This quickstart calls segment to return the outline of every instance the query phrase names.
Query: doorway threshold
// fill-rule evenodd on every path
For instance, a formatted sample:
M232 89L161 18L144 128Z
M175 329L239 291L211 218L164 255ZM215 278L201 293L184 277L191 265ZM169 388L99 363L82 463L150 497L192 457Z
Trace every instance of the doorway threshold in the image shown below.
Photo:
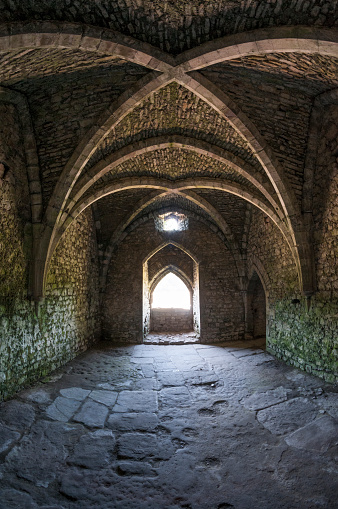
M147 335L144 339L144 344L159 345L179 345L192 344L199 343L199 339L194 331L188 332L152 332Z

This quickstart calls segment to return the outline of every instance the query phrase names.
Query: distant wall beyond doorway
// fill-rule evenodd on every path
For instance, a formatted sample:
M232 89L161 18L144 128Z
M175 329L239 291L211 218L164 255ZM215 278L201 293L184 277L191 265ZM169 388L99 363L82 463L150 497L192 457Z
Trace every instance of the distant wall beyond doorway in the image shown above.
M188 310L186 309L175 308L163 309L155 308L151 309L150 324L151 324L150 331L153 332L184 332L193 330L193 315L192 308Z

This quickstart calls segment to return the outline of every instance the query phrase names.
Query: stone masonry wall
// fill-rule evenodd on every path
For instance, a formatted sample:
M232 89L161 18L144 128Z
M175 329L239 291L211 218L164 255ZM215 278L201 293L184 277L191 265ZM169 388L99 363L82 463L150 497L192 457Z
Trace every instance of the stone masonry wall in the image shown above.
M178 53L212 39L235 33L279 25L300 25L333 26L335 22L335 2L328 0L285 0L281 1L259 0L215 0L211 1L193 0L185 0L166 2L159 0L121 0L114 2L99 0L92 2L61 0L46 0L39 2L32 0L2 0L2 22L34 19L45 20L60 20L85 23L113 29L159 47L171 53Z
M129 234L116 251L111 262L104 299L103 320L102 325L103 337L114 342L142 342L142 264L149 254L164 242L170 239L185 247L192 253L198 253L200 282L201 340L207 342L230 340L242 338L244 333L244 316L243 301L238 286L239 282L235 265L232 256L218 236L202 223L189 218L189 229L182 232L160 232L155 229L153 219L141 224Z
M38 153L42 171L42 182L44 202L46 204L65 165L79 142L93 123L108 106L129 86L144 75L146 71L139 66L123 62L121 64L108 69L103 67L95 72L91 69L51 76L33 78L29 80L11 84L11 87L26 95L29 103L36 139Z
M190 256L185 253L180 249L176 246L168 245L158 252L149 260L148 265L148 274L150 283L159 272L170 265L174 266L181 270L192 282L193 280L193 262Z
M276 226L259 211L254 208L249 238L248 249L248 266L262 264L267 293L267 349L275 355L289 363L320 376L329 381L334 381L337 377L337 351L335 345L335 337L337 333L337 322L333 313L337 314L337 308L333 297L324 296L319 292L312 298L310 310L307 305L306 300L300 293L295 266L291 253L286 242Z
M150 322L150 332L168 332L193 331L193 318L192 309L188 310L182 309L169 308L171 309L151 309Z
M267 76L262 79L261 73L252 73L238 68L234 69L225 64L208 67L202 73L230 96L254 124L274 151L285 172L292 187L297 196L301 197L303 178L303 168L306 149L306 136L312 103L311 97L308 97L305 93L294 88L289 89L282 78L276 83Z
M93 226L90 210L78 218L67 231L54 253L47 279L46 296L37 311L34 304L27 299L27 258L24 245L23 226L18 214L13 186L8 182L0 180L0 249L1 253L0 278L0 399L7 398L19 389L68 361L99 337L98 308L98 284L96 243L93 233Z

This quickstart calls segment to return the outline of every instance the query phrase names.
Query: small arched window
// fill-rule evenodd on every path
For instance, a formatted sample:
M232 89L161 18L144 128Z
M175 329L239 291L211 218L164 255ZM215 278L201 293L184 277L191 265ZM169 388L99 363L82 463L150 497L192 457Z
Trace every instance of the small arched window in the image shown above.
M191 295L189 290L185 283L177 276L171 272L161 279L153 291L152 296L152 301L151 308L172 308L191 309Z

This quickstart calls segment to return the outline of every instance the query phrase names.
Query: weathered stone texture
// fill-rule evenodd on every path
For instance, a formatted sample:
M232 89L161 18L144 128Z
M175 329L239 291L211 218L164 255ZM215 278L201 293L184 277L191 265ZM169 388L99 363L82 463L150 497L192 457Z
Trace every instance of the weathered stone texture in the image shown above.
M171 83L152 94L133 109L111 132L98 148L97 153L92 157L87 166L89 167L106 155L126 145L148 138L175 134L194 138L216 145L237 155L259 168L259 164L248 144L223 117L216 112L211 106L184 87L175 83Z
M151 309L150 322L150 332L170 332L193 331L193 315L192 310L178 309Z
M291 53L273 53L262 55L254 55L231 60L227 62L227 67L239 69L237 70L242 73L244 68L260 74L262 80L277 84L281 84L289 89L295 89L301 91L306 95L310 95L314 96L338 86L337 70L338 62L337 58L329 56L317 54Z
M220 64L210 67L201 72L233 99L258 129L261 134L274 151L296 195L300 198L302 191L304 165L306 150L306 144L309 120L312 106L312 98L310 94L296 88L287 87L283 76L272 77L268 74L262 76L262 72L237 68L233 68L227 64Z
M100 241L106 246L113 234L123 222L127 220L130 215L138 208L140 201L150 194L148 189L128 189L130 190L123 191L106 196L94 203L97 209L97 218L100 223L95 225L100 232Z
M309 309L305 298L300 295L299 285L294 262L289 249L282 235L274 224L260 212L254 210L249 237L248 250L248 260L249 266L255 266L261 262L265 272L263 276L267 291L267 346L269 351L290 363L333 382L337 377L337 350L336 346L337 328L337 323L334 317L337 312L337 302L335 297L319 292L311 299L311 305ZM338 270L336 264L331 266L332 271Z
M114 341L142 342L142 261L155 249L169 239L181 244L192 253L198 253L200 280L201 312L201 338L209 342L242 338L244 330L243 302L238 285L237 272L233 258L220 238L203 224L192 219L189 222L189 228L183 232L160 232L155 229L153 220L143 223L133 230L120 245L111 263L104 300L103 320L102 325L104 338Z
M338 128L338 105L326 105L321 112L322 121L318 135L318 142L316 166L314 175L313 196L314 247L316 267L318 290L329 297L332 295L338 295L338 270L337 266L338 254L338 167L337 150Z
M301 25L334 26L337 19L337 11L335 2L314 0L288 0L273 2L259 0L249 1L236 0L231 2L224 0L205 2L198 0L181 0L177 2L164 2L160 0L122 0L108 4L102 0L88 3L78 0L69 3L68 0L46 1L42 4L29 0L23 3L19 0L2 0L2 21L32 20L36 19L78 22L114 29L163 49L171 53L178 53L212 39L235 33L279 25Z
M23 149L23 135L22 126L20 120L20 114L15 105L5 102L0 102L0 115L1 119L0 128L0 163L2 164L1 171L4 174L0 181L2 188L1 194L3 198L2 207L9 213L15 214L15 208L17 207L20 217L23 222L30 221L30 217L31 213L26 170L26 156ZM13 193L12 198L8 195ZM3 197L7 195L7 199Z
M38 153L41 167L44 204L48 200L64 166L80 141L101 113L130 86L148 71L138 66L124 61L115 66L88 69L44 77L36 77L11 84L11 87L27 96L29 102L36 138Z
M196 189L194 192L209 202L223 217L225 219L238 243L241 246L245 233L245 229L248 213L248 203L247 201L236 196L222 191L204 189Z
M173 245L168 245L159 251L151 258L148 263L148 274L150 282L156 277L161 270L171 265L179 269L193 282L193 262L190 256L183 251L177 247Z
M218 161L206 155L199 154L183 148L165 148L142 154L119 165L107 173L96 182L84 196L86 197L99 190L108 183L115 181L119 178L134 177L155 177L171 180L179 180L197 177L222 178L243 187L259 196L261 194L256 189L252 183L235 170L228 165Z
M17 50L1 53L0 64L1 83L6 86L12 86L21 81L27 79L34 79L66 73L78 72L101 67L109 74L113 71L117 71L116 67L123 71L126 66L126 62L115 56L101 54L97 55L87 52L52 47L47 49L43 49Z
M27 285L26 258L24 253L22 232L19 226L14 202L10 211L5 209L1 211L2 230L6 237L6 243L1 243L7 263L2 268L1 293L1 318L0 329L1 333L0 356L0 397L5 398L17 391L19 387L49 372L72 358L80 351L86 349L89 344L99 338L97 273L96 260L96 246L93 234L93 226L89 211L73 223L66 233L55 251L47 278L46 295L36 315L34 304L29 302L26 297Z

